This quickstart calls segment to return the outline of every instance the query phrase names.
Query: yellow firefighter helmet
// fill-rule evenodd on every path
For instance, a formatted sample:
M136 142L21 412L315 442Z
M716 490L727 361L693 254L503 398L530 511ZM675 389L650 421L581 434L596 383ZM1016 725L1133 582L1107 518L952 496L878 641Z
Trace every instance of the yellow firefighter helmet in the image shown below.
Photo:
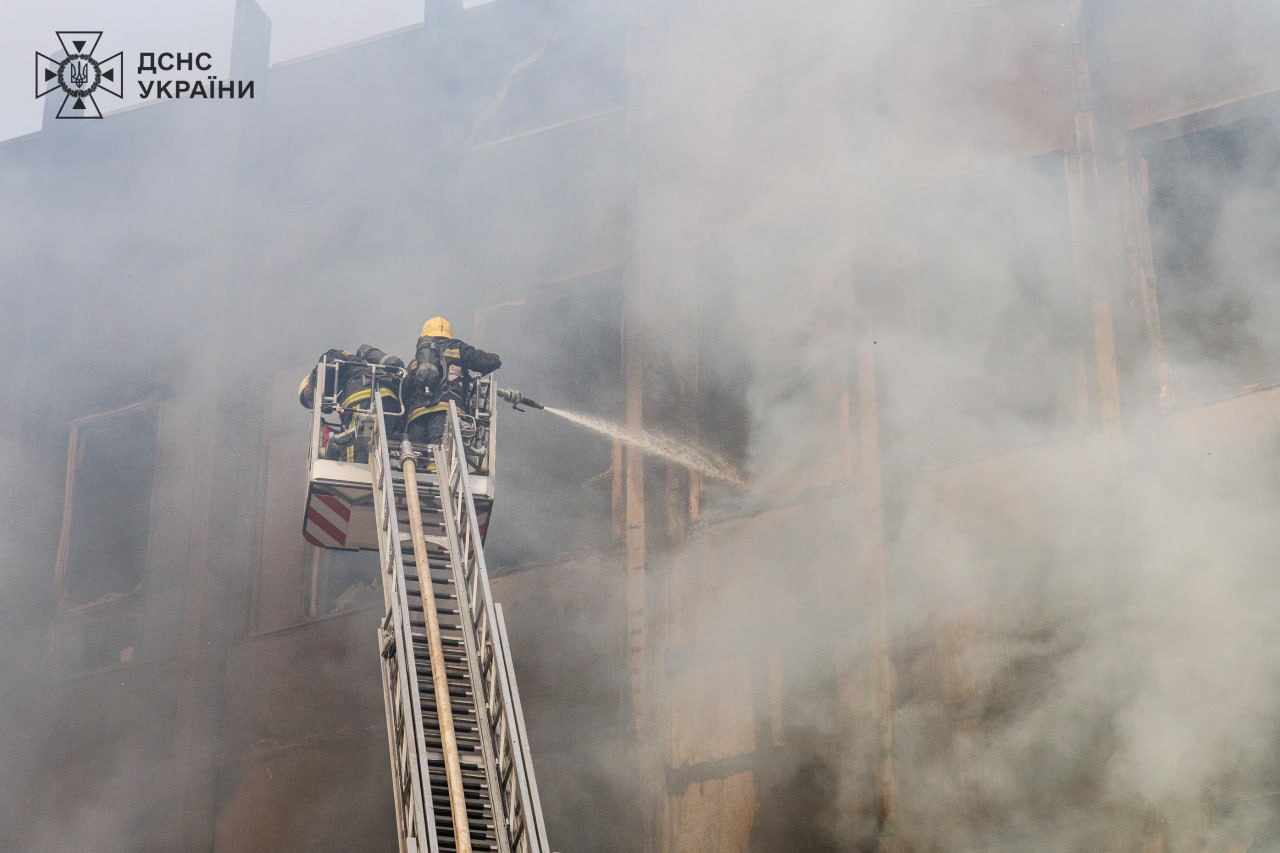
M436 316L426 321L423 326L421 332L421 336L452 338L452 330L450 322L445 318L441 316Z

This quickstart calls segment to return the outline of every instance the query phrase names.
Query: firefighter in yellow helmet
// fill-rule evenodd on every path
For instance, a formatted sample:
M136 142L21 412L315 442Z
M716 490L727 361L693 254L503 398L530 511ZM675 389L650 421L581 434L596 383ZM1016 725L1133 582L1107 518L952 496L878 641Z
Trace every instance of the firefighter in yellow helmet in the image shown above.
M354 353L341 349L330 349L320 356L317 365L303 380L299 388L299 401L307 410L314 407L318 373L325 370L325 393L334 395L334 402L339 409L343 431L326 444L326 457L348 461L367 461L367 448L356 448L350 431L356 411L366 411L372 407L375 388L381 397L388 433L397 431L404 412L399 392L404 363L400 358L368 345L362 345ZM387 368L375 371L371 366Z
M463 410L470 396L472 376L483 376L501 367L500 356L479 349L453 337L451 324L443 317L437 316L425 321L416 348L416 356L409 366L409 379L406 383L408 412L405 430L406 437L416 443L440 444L447 420L448 403L451 399Z

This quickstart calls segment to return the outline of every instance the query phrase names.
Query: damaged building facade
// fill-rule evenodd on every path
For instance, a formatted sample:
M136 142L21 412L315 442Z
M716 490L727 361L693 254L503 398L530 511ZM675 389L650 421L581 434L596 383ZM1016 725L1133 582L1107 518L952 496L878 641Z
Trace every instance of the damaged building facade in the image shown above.
M124 111L90 127L47 119L41 132L0 145L0 185L23 204L6 213L4 332L13 360L4 380L19 423L4 491L1 715L9 783L0 805L0 846L15 849L393 850L395 845L377 662L375 560L313 550L300 539L306 424L295 387L319 351L366 342L405 353L423 318L442 312L465 339L503 355L502 381L543 401L701 443L749 473L744 491L536 413L500 412L501 475L488 545L494 594L505 606L550 837L561 850L1253 850L1276 843L1276 664L1264 649L1276 612L1266 568L1277 501L1275 299L1280 198L1280 14L1259 0L1021 0L793 10L715 3L614 10L501 0L467 8L430 2L422 25L310 58L269 66L270 21L254 3L238 2L232 70L260 93L244 104L167 103Z

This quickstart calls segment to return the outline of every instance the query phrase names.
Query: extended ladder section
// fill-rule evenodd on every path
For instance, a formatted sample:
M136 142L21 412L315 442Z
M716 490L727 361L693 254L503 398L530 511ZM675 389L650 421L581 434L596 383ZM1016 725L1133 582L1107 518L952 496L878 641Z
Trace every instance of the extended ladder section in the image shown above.
M391 449L386 438L380 399L375 394L373 417L364 417L369 429L369 472L385 607L380 630L382 677L401 851L488 851L549 853L501 607L493 603L483 554L481 528L468 475L467 447L456 407L450 403L449 422L442 445L419 455L406 443Z

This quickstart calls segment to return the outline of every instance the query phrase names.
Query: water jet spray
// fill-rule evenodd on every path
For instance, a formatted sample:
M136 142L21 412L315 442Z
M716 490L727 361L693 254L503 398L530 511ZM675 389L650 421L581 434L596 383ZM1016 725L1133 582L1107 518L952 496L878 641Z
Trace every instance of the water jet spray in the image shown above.
M497 389L497 395L510 403L519 412L521 404L548 412L569 422L638 448L648 453L687 467L704 475L743 487L747 484L743 475L728 461L706 449L674 437L641 429L637 430L590 416L540 404L514 389Z

